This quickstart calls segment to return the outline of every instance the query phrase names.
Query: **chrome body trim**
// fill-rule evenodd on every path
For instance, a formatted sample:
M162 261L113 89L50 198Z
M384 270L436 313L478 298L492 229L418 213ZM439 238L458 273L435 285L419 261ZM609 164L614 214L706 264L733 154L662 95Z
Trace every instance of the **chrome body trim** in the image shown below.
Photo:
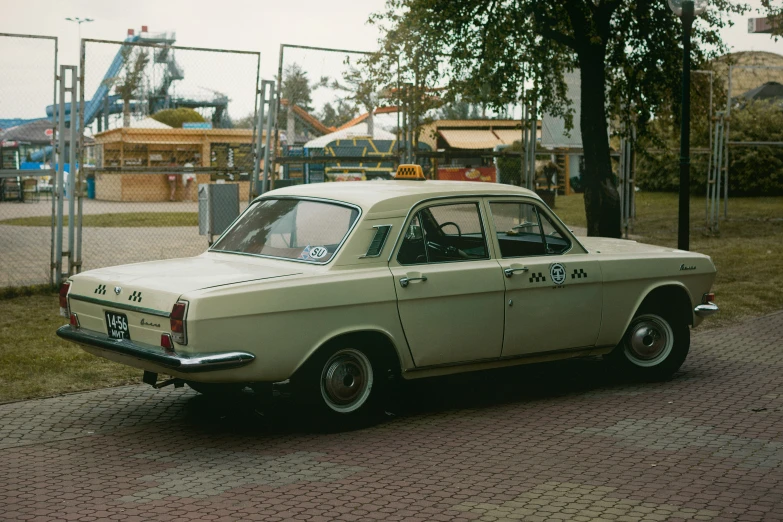
M403 373L410 373L427 370L432 370L470 365L481 364L502 363L550 356L555 357L568 354L577 354L582 352L589 354L598 351L603 351L614 348L614 346L588 346L584 347L569 348L558 350L534 352L509 356L494 357L477 359L466 361L445 363L414 367L403 371Z
M206 353L195 355L185 355L166 350L162 347L132 341L124 339L113 339L104 334L88 330L73 328L69 324L59 328L55 333L60 337L69 341L144 360L184 373L194 373L227 369L247 365L255 359L255 355L245 352L224 352Z
M166 318L170 318L170 312L166 312L153 309L120 303L79 295L69 294L68 299L75 300L120 309L151 315L158 316Z
M389 224L382 225L376 225L371 228L376 229L376 235L379 228L387 228L389 229L385 236L379 249L378 254L374 255L369 255L365 254L359 257L359 259L368 258L376 258L380 257L384 249L392 230L393 225ZM372 245L373 238L371 242L370 246ZM370 247L368 247L368 252Z
M253 205L264 200L283 199L310 201L347 207L354 209L358 211L358 215L348 230L328 261L322 262L318 262L275 256L223 250L218 250L211 246L206 252L240 255L261 258L273 259L322 266L331 263L336 257L342 247L351 235L357 224L360 222L363 215L363 209L359 206L355 204L331 199L306 196L289 196L281 195L279 196L266 197L262 196L255 199L213 243L215 245L237 224L241 217L251 209Z
M700 304L694 308L694 312L697 316L702 317L707 317L716 313L719 311L719 307L715 303L707 302L709 303Z

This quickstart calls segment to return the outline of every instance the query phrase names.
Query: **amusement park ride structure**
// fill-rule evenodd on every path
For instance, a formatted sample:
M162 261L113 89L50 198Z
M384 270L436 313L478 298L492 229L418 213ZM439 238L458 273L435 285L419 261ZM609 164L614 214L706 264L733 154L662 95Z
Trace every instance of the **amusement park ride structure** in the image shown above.
M111 93L112 88L127 62L133 55L131 51L136 43L140 49L150 49L152 57L152 66L147 69L163 70L158 79L152 78L152 74L146 74L146 80L131 103L131 111L152 114L162 109L186 107L195 109L204 108L214 109L211 120L214 127L220 127L227 114L228 96L215 92L210 98L181 97L173 96L170 92L175 81L184 79L184 72L176 60L174 44L176 40L176 34L172 32L152 33L147 30L147 26L142 26L142 30L137 35L131 28L124 44L118 51L91 99L85 102L84 126L88 127L94 122L98 122L98 130L106 130L109 125L109 115L123 113L123 101L120 95ZM71 109L70 104L65 104L66 121L70 121ZM51 105L46 108L47 116L51 117L55 107Z
M126 64L135 56L133 52L134 48L149 50L152 56L151 64L145 68L145 80L130 103L130 111L134 113L153 114L161 110L172 108L213 109L211 118L212 126L216 128L223 127L227 118L228 96L218 92L204 98L175 96L171 93L174 82L184 79L184 71L176 61L175 50L176 34L172 32L152 33L148 31L147 26L143 26L137 35L133 29L129 29L127 37L115 56L91 99L85 101L84 112L84 123L85 129L97 122L97 131L108 130L110 124L109 115L122 114L125 109L121 95L111 92ZM31 161L41 161L50 154L51 146L34 154ZM71 103L65 103L64 108L66 126L70 126L71 116ZM57 109L54 105L48 105L46 109L47 118L51 118ZM160 70L163 74L154 74Z

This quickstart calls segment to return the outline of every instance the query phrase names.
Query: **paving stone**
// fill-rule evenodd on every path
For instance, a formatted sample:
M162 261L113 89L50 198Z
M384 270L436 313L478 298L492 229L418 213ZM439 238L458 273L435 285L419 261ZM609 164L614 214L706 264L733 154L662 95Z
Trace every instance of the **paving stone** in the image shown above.
M631 382L615 379L598 360L580 360L466 376L406 383L390 403L387 421L353 431L302 423L302 412L283 396L264 406L245 398L227 402L211 401L186 388L155 390L146 386L129 386L0 405L0 520L162 521L167 520L451 520L523 521L783 520L783 330L783 312L720 329L693 332L691 352L681 371L668 383Z

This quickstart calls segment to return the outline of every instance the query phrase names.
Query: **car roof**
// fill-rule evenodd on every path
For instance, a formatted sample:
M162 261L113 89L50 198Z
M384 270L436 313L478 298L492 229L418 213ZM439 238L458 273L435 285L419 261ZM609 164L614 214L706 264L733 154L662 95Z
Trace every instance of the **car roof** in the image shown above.
M539 199L535 193L524 188L497 183L428 180L422 181L383 180L379 181L333 182L299 185L274 190L267 193L263 197L288 196L322 198L351 203L360 207L367 213L402 211L407 212L411 206L421 200L444 197L477 196L527 196Z

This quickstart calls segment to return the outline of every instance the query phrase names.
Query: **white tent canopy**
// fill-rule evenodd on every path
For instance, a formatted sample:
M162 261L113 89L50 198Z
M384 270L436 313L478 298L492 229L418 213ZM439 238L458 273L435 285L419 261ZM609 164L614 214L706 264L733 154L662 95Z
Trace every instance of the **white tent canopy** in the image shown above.
M131 128L158 129L168 129L173 128L166 124L156 120L151 117L147 117L142 120L131 122Z
M309 141L305 144L305 148L324 148L330 143L337 140L362 139L366 139L370 138L366 122L361 122L353 126L325 135ZM372 140L395 140L397 135L382 129L376 124L374 128Z

